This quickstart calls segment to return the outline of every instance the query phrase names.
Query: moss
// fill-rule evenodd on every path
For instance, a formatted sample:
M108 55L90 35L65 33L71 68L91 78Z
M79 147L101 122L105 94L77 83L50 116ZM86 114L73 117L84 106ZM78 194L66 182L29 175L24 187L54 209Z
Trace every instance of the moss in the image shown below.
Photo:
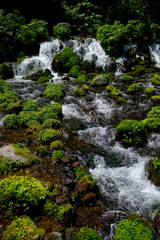
M58 207L58 215L61 219L63 217L70 216L71 215L74 209L72 205L70 204L64 204Z
M32 73L28 76L26 77L29 78L29 79L34 81L38 81L38 79L42 76L43 72L43 69L39 68L41 69L38 69Z
M49 144L51 141L58 140L56 139L62 137L62 132L61 130L57 130L50 128L42 130L39 132L40 141L43 143Z
M114 89L114 90L107 94L107 96L111 98L116 100L118 97L122 96L122 94L120 90L118 89Z
M150 118L154 117L155 118L160 118L160 106L156 107L152 107L151 111L149 112L147 116L148 116L148 118L152 117Z
M0 103L4 103L5 101L6 105L11 102L16 102L18 100L18 96L17 95L14 91L10 90L7 91L3 93L0 93Z
M130 75L126 74L120 79L124 82L130 83L134 81L134 78Z
M160 186L160 158L156 157L155 157L149 165L148 170L149 175L149 179L150 179L156 184L154 185Z
M103 86L107 85L108 81L107 75L105 74L101 74L103 75L98 75L95 77L93 79L91 83L91 86Z
M88 174L87 168L84 167L79 165L79 167L78 165L75 169L75 173L78 180L82 179L82 178Z
M150 131L156 132L160 130L160 118L149 118L145 119L141 121L145 128Z
M38 80L39 83L44 83L49 82L50 78L45 76L41 76Z
M52 128L58 129L62 127L62 122L60 120L56 119L54 119L50 118L50 119L45 120L43 124L41 125L41 129Z
M62 117L62 105L60 103L56 102L54 104L50 104L46 105L42 110L41 108L41 111L39 115L39 117L42 123L43 122L44 124L44 121L52 118L53 119L58 119Z
M15 165L13 160L11 158L2 156L1 154L0 156L0 177L5 174L5 175L9 173L11 170L12 172L12 170L14 166Z
M39 108L37 101L32 99L30 99L26 102L25 103L23 109L23 111L37 111Z
M10 84L2 79L0 79L0 92L3 93L7 91L13 90L12 89L12 88Z
M87 77L89 81L96 77L98 74L96 73L89 73L87 76Z
M141 65L136 65L138 66L134 66L135 71L134 69L133 74L135 76L139 76L145 73L145 67Z
M47 148L41 145L40 146L36 148L36 152L38 156L42 157L46 156L47 150Z
M78 55L72 51L73 50L67 47L65 47L61 52L55 55L55 58L54 56L51 66L52 64L52 69L55 71L62 73L66 72L67 74L70 71L73 66L81 64L80 63L80 59Z
M106 89L108 92L112 92L112 91L116 90L116 87L113 85L108 85L106 88Z
M0 181L0 203L3 208L8 208L8 207L12 202L13 204L13 208L17 210L18 208L22 211L27 211L31 208L39 205L46 197L48 193L46 189L45 189L40 181L35 178L31 177L23 176L11 176L13 177L8 177Z
M116 103L122 105L126 104L126 99L122 97L118 97L116 101Z
M160 86L160 75L159 74L155 74L151 79L151 81L153 85Z
M83 85L81 89L84 91L88 91L89 89L90 88L86 85Z
M156 93L156 89L153 87L149 87L145 89L145 94L150 95L148 96L153 95Z
M50 145L50 150L62 150L64 147L63 143L61 141L57 140L55 141L53 141Z
M160 103L160 95L157 95L153 96L149 99L152 99L150 100L156 103Z
M77 65L75 66L74 66L70 69L69 74L71 77L78 78L79 74L80 74L81 68Z
M40 115L38 111L21 111L19 115L18 116L18 123L20 127L25 127L29 125L27 124L31 121L34 121L39 122Z
M45 204L44 207L44 213L50 216L54 215L55 214L56 214L58 206L57 205L57 204L52 201L53 200L47 199Z
M82 85L86 83L87 79L87 76L83 74L79 74L77 79L76 82L78 85Z
M22 109L22 102L18 101L16 102L12 102L7 105L6 110L8 113L19 113Z
M69 23L63 22L61 23L59 23L53 27L54 34L56 37L57 38L63 40L66 38L68 38L71 32L71 28L70 30L71 27Z
M29 217L23 216L25 217L16 218L18 219L13 220L9 226L7 226L7 228L4 234L3 239L4 240L14 240L12 239L20 240L24 240L35 239L35 235L36 237L38 234L39 239L41 239L45 237L45 230L41 228L36 226L34 222Z
M14 146L14 151L16 155L21 156L27 159L28 161L28 163L33 163L37 161L37 158L34 156L33 155L30 151L30 150L26 148L23 144L19 143L15 143L17 144L12 144L13 148Z
M136 120L132 120L126 119L128 120L123 120L116 128L116 134L118 138L122 141L132 145L141 145L144 141L146 137L145 134L145 129L144 125L140 122Z
M139 92L142 88L143 87L139 84L133 84L127 89L127 93L134 94L137 92Z
M4 121L4 126L7 128L11 129L15 129L19 128L19 120L17 115L16 114L12 114L8 116L7 116Z
M73 95L79 97L77 96L81 96L85 95L85 91L81 88L77 86L74 88L73 89Z
M17 60L18 64L22 64L20 63L25 59L30 57L28 56L21 56L23 57L18 57Z
M62 150L55 150L52 155L52 160L54 163L59 160L60 160L65 157L65 152Z
M58 99L63 98L65 96L65 92L64 87L62 84L53 84L55 83L48 85L45 90L44 93L44 94L46 97L46 98L55 100Z
M152 228L151 224L147 223L137 214L136 214L130 219L126 219L119 223L118 223L115 231L114 240L120 240L124 239L129 240L152 240L154 239L153 235Z
M90 228L86 227L82 227L81 229L80 227L80 230L74 233L73 236L73 240L102 240L102 238L95 229Z
M12 67L10 65L3 63L1 64L0 65L0 79L8 79L13 78L14 74L13 73Z

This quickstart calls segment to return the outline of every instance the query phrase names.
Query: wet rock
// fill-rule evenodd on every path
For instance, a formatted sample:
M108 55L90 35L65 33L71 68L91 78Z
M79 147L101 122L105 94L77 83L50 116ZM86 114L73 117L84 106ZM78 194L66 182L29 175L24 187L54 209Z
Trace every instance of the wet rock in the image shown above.
M0 155L2 155L2 156L11 158L13 161L18 162L19 160L24 163L27 163L28 161L28 159L26 158L15 154L15 150L13 146L9 145L7 146L5 146L0 148Z
M96 194L91 192L89 193L87 193L82 199L82 203L83 201L86 205L94 202L96 197Z
M155 217L154 220L154 224L153 222L154 228L155 230L158 235L160 236L160 212L158 212Z
M63 234L59 232L53 232L49 234L49 239L47 240L63 240Z
M98 75L92 80L91 85L94 86L103 86L107 85L107 81L105 77L101 75Z

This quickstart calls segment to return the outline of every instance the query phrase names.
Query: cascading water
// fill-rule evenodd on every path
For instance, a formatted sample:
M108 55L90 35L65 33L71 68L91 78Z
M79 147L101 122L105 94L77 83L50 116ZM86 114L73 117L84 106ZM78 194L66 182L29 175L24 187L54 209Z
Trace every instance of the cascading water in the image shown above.
M153 44L149 46L152 59L155 63L156 66L159 67L160 67L160 44L155 44L157 43Z
M116 141L115 136L115 128L118 121L131 116L133 108L138 114L145 112L150 108L150 104L146 104L146 102L139 103L137 99L133 99L126 104L126 110L122 107L117 106L114 101L106 98L106 91L101 89L98 93L93 90L88 92L87 96L77 98L73 96L72 91L74 79L66 80L61 79L66 88L67 95L64 99L63 104L64 126L71 125L77 130L77 135L78 141L83 141L86 149L77 149L83 152L83 161L87 155L93 160L92 167L90 165L90 172L97 181L104 196L108 202L107 206L108 210L104 216L105 220L110 213L114 213L116 217L111 223L111 235L116 222L120 220L116 215L123 215L138 212L144 215L150 211L160 203L160 191L155 185L148 180L145 171L145 167L156 151L157 147L151 140L144 149L125 148ZM39 55L24 60L15 70L16 75L15 78L10 80L14 90L18 92L22 98L26 99L30 97L37 99L42 98L43 84L35 83L33 81L22 79L23 75L27 75L32 70L40 68L47 68L51 69L51 64L52 58L66 46L70 47L81 57L82 61L86 60L95 62L97 66L101 66L105 70L109 69L112 64L112 60L106 55L99 42L94 39L89 38L80 43L78 40L70 40L65 43L59 40L54 40L47 42L41 44ZM66 131L65 136L66 146L70 139L70 136ZM59 82L56 72L52 79L53 82ZM157 64L160 64L160 56L159 60L155 57ZM150 52L155 52L152 47ZM159 134L155 139L160 139ZM147 109L143 109L145 104ZM158 54L158 49L155 55ZM18 88L18 81L20 84Z

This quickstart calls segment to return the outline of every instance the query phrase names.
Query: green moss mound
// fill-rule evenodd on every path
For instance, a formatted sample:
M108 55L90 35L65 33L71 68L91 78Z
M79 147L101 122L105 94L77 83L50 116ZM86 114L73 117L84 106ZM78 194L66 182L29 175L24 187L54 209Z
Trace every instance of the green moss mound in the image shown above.
M155 74L151 79L151 81L153 85L160 86L160 75L159 74Z
M134 81L134 79L131 75L127 74L126 74L120 79L124 82L125 82L129 83Z
M63 22L61 23L59 23L53 27L54 34L56 37L57 38L62 40L69 37L69 36L71 32L70 26L71 27L69 23Z
M38 80L39 83L44 83L49 82L50 78L46 76L41 76Z
M85 95L85 91L81 88L78 86L77 86L73 88L73 95L79 97L77 96L81 96Z
M13 160L11 158L2 156L0 154L0 177L5 174L7 174L11 171L12 171L13 168L15 164Z
M14 74L13 73L12 67L10 65L3 63L1 64L0 65L0 79L6 79L13 78Z
M38 111L21 111L19 115L17 116L18 122L19 127L24 128L22 127L27 127L30 122L39 122L40 118L40 115Z
M118 138L119 139L123 142L133 145L132 144L138 145L142 144L145 140L146 138L145 133L145 129L144 125L140 122L136 120L132 120L126 119L128 120L123 120L116 128L116 134Z
M150 118L145 119L141 121L145 128L150 131L155 132L159 131L160 129L160 118L154 118L150 117Z
M32 99L30 99L26 102L25 103L23 109L23 111L37 111L39 108L37 101Z
M151 225L143 220L139 215L135 215L132 219L126 219L119 223L117 225L114 237L114 240L149 240L153 240L153 234Z
M90 228L86 227L82 227L78 232L73 234L73 239L76 240L102 240L102 238L95 229Z
M34 222L28 217L24 217L26 216L19 218L18 218L12 221L10 225L7 228L4 234L3 239L4 240L14 240L12 239L20 240L24 240L37 239L36 236L38 236L38 239L43 239L45 236L45 230L36 226Z
M69 74L71 77L77 78L79 76L81 69L77 64L76 66L74 66L70 69Z
M48 120L47 118L41 126L41 129L52 128L58 129L62 127L62 122L60 120L56 119L49 118Z
M52 141L58 140L56 139L62 137L62 131L53 129L52 128L48 128L48 129L41 130L39 133L39 137L41 142L44 143L48 144Z
M65 157L65 152L62 150L55 150L52 155L52 161L55 162L59 160L60 160Z
M71 215L74 209L72 205L70 204L64 204L60 206L59 205L58 211L58 215L61 219L63 217L70 216Z
M156 184L154 185L160 186L160 158L156 157L155 157L149 165L148 169L149 177L148 175L149 179L150 179Z
M1 180L0 183L0 203L3 208L6 208L12 204L14 209L21 209L21 211L28 211L29 209L37 206L38 207L41 202L45 199L47 195L47 191L43 186L41 182L35 178L31 177L23 176L13 176Z
M53 57L52 65L52 69L55 71L62 73L68 73L71 69L73 67L80 64L80 60L78 55L71 50L70 48L66 47L60 52L61 53L56 54L54 58Z
M57 140L55 141L53 141L50 145L50 150L60 150L61 148L61 151L64 147L63 143L61 141Z
M160 95L157 95L153 96L149 99L152 99L150 100L156 103L160 103Z
M153 95L156 93L156 89L153 87L149 87L145 89L145 94L150 95L148 96Z
M127 93L134 94L138 92L142 89L142 86L139 84L133 84L127 89Z
M9 129L18 129L19 127L19 120L17 115L16 114L12 114L8 116L7 116L4 121L4 126Z
M65 96L65 92L64 87L62 84L53 84L55 83L48 85L45 90L44 93L44 95L47 97L45 98L56 100L64 97Z

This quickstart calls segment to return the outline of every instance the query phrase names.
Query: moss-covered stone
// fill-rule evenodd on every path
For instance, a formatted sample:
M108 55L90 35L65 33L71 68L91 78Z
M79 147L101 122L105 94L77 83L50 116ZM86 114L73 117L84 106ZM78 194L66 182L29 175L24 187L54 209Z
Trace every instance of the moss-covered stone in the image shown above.
M160 86L160 75L159 74L155 74L151 79L151 81L153 85Z
M18 129L19 127L19 119L17 115L16 114L12 114L8 116L7 116L4 121L4 125L6 128L13 129Z
M39 83L44 83L49 82L50 78L46 76L41 76L38 80Z
M52 64L52 69L55 71L62 73L68 73L71 69L73 66L81 64L80 63L80 59L78 55L72 51L73 50L67 47L65 47L61 52L55 55L55 58L54 56L51 66Z
M156 103L160 103L160 95L157 95L153 96L149 99L152 99L150 100Z
M58 129L62 127L62 122L60 120L56 119L49 118L48 120L47 118L41 126L41 129L51 128Z
M160 118L160 106L156 106L158 107L152 107L151 111L149 111L148 115L147 113L148 118L152 118L152 117L156 118Z
M21 111L17 117L18 119L18 123L19 127L27 127L30 121L31 123L31 120L33 124L33 120L35 122L39 122L40 118L40 115L38 111Z
M9 173L14 167L15 163L11 158L2 156L1 154L0 156L0 177L5 174L5 175Z
M73 88L73 95L79 97L77 96L81 96L85 95L85 91L81 88L78 86L77 86Z
M121 79L123 82L130 83L134 81L134 77L130 76L132 75L125 74Z
M87 76L83 74L79 74L77 79L76 82L78 85L82 85L86 83L87 79Z
M107 94L107 96L115 100L117 100L121 95L122 97L122 94L120 90L116 88L115 89Z
M91 86L103 86L107 85L108 81L107 77L104 75L96 75L98 76L94 77L91 83Z
M70 69L69 74L71 77L78 78L79 74L80 74L81 68L77 65L74 66Z
M134 75L135 76L139 76L145 73L145 66L141 65L136 65L138 66L134 66L133 76Z
M43 143L49 144L52 140L53 141L58 140L56 139L62 137L62 132L61 130L57 130L50 128L49 129L45 129L40 131L39 134L40 141Z
M44 95L47 97L45 98L56 100L64 97L65 96L65 92L64 87L62 84L53 84L55 83L48 85L45 90L44 93Z
M144 142L146 138L145 133L145 129L144 125L140 122L136 120L132 120L126 119L127 120L123 120L116 128L116 134L118 138L119 139L123 142L127 143L131 145L140 145Z
M114 85L108 85L106 88L107 92L111 92L117 89L116 88Z
M14 74L13 73L12 67L10 65L3 63L1 64L0 65L0 79L8 79L13 78Z
M145 94L149 95L150 96L155 94L156 93L156 89L153 87L149 87L145 89Z
M46 189L45 189L40 181L35 178L31 177L23 176L12 176L1 180L0 183L0 205L7 209L12 204L13 209L20 210L25 212L34 207L38 206L46 197L48 193Z
M20 240L24 239L22 240L36 239L34 240L43 239L45 236L45 230L41 228L36 226L34 222L29 217L23 216L25 217L16 218L18 219L13 220L9 226L7 226L7 228L4 234L3 239L4 240L14 240L12 239Z
M95 229L89 228L87 227L83 227L79 229L79 231L73 233L73 240L102 240L102 238Z
M55 140L57 141L53 141L50 145L50 150L62 150L64 147L63 143L59 140Z
M87 77L89 81L93 80L93 78L94 78L99 74L95 73L90 73L86 75L88 76Z
M155 132L159 131L160 129L160 118L154 118L150 117L150 118L145 119L141 121L145 128L150 131Z
M156 184L154 185L160 186L160 159L159 157L155 157L149 165L148 170L149 175L149 179L150 179Z
M52 155L52 159L53 163L54 163L59 160L60 160L65 157L65 152L62 150L55 150Z
M153 240L154 238L152 230L152 226L141 218L139 215L135 214L132 218L123 220L122 222L118 223L115 231L114 240L134 240L144 240L142 239L149 240Z
M37 101L32 99L30 99L26 102L25 103L23 109L23 111L37 111L39 108Z
M122 97L118 97L116 101L116 103L122 105L126 104L126 99Z
M41 111L39 115L40 120L43 124L46 120L51 119L60 119L62 116L62 105L60 103L56 102L55 103L46 105L42 110L41 108Z
M134 94L137 92L139 92L142 88L143 87L139 84L133 84L127 89L127 93Z

